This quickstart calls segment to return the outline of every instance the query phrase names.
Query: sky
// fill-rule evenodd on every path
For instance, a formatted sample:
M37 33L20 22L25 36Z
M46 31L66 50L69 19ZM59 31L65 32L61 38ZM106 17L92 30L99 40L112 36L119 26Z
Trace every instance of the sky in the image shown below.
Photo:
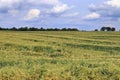
M7 28L16 27L22 27L26 26L30 27L34 27L41 28L39 27L50 28L77 28L81 30L90 30L99 29L103 26L107 26L114 27L117 29L120 29L120 0L0 0L0 26L3 27Z

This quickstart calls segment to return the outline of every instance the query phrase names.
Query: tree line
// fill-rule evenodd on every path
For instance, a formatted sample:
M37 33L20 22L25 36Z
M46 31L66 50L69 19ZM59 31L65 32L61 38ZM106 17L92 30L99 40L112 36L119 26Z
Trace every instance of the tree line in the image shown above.
M61 28L63 29L55 28L46 28L40 27L42 28L30 27L22 27L18 28L14 27L10 28L4 28L0 27L0 30L4 30L13 31L80 31L76 28ZM117 30L113 27L101 27L100 31L111 31L115 31ZM98 29L93 30L95 31L99 31Z
M113 27L103 27L102 26L101 31L114 31L117 30Z
M113 27L101 27L100 31L111 31L115 31L117 30ZM98 29L95 29L95 31L99 31Z
M18 28L14 27L10 28L4 28L0 27L0 30L4 30L13 31L80 31L76 28L61 28L63 29L55 28L46 28L46 29L42 27L41 28L29 27L22 27Z

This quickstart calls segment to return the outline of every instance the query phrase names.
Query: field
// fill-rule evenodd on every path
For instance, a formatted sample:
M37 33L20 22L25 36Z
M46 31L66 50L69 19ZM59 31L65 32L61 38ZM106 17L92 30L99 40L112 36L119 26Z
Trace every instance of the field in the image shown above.
M0 31L0 80L120 80L120 32L71 32L67 31L62 32L62 31L57 32L53 31L53 32L49 31L33 32L27 31L29 32L11 31Z

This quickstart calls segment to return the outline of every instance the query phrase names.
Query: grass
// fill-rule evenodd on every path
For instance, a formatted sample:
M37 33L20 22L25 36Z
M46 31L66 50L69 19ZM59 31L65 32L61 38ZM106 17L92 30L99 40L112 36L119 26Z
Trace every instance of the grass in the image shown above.
M9 31L0 31L0 80L120 80L120 32L81 32L57 31L59 32L51 31L36 32L32 31L25 32Z

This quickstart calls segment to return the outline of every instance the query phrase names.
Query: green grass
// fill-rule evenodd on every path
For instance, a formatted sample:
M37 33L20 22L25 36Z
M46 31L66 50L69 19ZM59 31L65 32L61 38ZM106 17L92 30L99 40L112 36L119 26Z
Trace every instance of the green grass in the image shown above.
M20 31L22 32L12 31L0 31L0 80L120 80L120 32L83 32L57 31L59 32L51 31L35 32L30 31L26 32Z

